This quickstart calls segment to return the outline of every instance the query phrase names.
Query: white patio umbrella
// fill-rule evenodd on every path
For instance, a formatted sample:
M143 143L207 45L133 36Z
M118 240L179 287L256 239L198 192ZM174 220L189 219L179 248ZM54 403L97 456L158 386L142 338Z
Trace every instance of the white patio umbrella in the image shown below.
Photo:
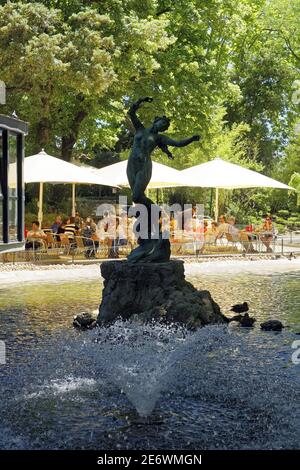
M157 188L174 187L186 185L183 181L182 172L175 169L166 165L159 163L153 161L152 173L152 177L150 182L148 186L149 189L153 188ZM116 186L129 187L129 185L126 173L127 164L127 160L125 160L120 162L104 167L98 170L96 170L96 174L103 179L106 180L106 179L112 183Z
M294 188L259 173L221 159L220 157L215 159L192 167L181 171L182 174L188 186L205 187L216 188L215 214L215 218L218 219L218 203L219 189L233 189L262 187L269 188L277 188L281 189L294 190Z
M75 184L92 184L114 186L107 178L105 179L95 173L92 168L82 167L64 161L47 154L43 149L42 151L37 154L24 158L24 183L40 183L39 196L39 206L38 219L41 225L43 217L43 193L44 183L68 183L72 184L72 215L75 215ZM12 170L12 175L16 173Z

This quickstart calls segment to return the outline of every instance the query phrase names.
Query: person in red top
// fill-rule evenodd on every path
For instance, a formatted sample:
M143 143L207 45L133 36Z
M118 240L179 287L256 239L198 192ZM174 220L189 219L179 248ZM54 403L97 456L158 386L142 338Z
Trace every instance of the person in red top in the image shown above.
M266 247L266 248L267 253L272 253L273 251L270 245L273 239L274 235L273 230L272 219L270 215L266 215L264 219L261 231L260 239L262 242Z

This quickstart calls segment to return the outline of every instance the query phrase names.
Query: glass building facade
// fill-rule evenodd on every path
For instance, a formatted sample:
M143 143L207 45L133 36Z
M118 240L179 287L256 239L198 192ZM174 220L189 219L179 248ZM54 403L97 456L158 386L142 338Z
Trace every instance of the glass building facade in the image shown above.
M24 177L23 173L24 153L24 142L28 129L27 123L11 117L0 115L0 252L16 250L23 248L24 244Z

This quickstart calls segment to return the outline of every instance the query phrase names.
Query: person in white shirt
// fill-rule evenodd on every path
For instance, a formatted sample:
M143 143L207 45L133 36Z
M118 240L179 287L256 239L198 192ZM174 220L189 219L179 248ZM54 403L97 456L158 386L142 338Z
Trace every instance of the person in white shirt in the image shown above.
M228 219L228 229L227 233L229 233L232 237L234 241L239 241L240 239L240 231L235 225L236 220L235 217L231 216Z
M246 231L240 230L236 227L235 226L235 221L236 221L235 217L232 216L228 218L228 232L232 237L233 241L238 242L240 242L246 252L251 253L255 253L256 251Z

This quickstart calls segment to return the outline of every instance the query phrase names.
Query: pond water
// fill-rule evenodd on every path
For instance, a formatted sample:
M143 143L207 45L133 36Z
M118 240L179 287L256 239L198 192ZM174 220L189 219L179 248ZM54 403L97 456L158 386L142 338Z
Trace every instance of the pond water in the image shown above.
M250 314L258 318L255 329L242 329L232 324L228 327L210 326L192 333L180 328L151 325L143 327L130 323L118 323L108 329L79 332L72 328L72 318L77 312L97 309L103 285L95 279L68 282L13 285L0 289L0 340L6 340L7 365L0 365L1 398L0 403L0 449L256 449L298 448L300 433L299 399L300 395L300 366L292 363L292 342L300 338L296 334L300 329L300 272L259 275L238 273L188 277L199 288L207 288L226 314L232 304L247 300L250 306ZM287 326L282 333L265 333L260 331L259 322L271 318L280 319Z

